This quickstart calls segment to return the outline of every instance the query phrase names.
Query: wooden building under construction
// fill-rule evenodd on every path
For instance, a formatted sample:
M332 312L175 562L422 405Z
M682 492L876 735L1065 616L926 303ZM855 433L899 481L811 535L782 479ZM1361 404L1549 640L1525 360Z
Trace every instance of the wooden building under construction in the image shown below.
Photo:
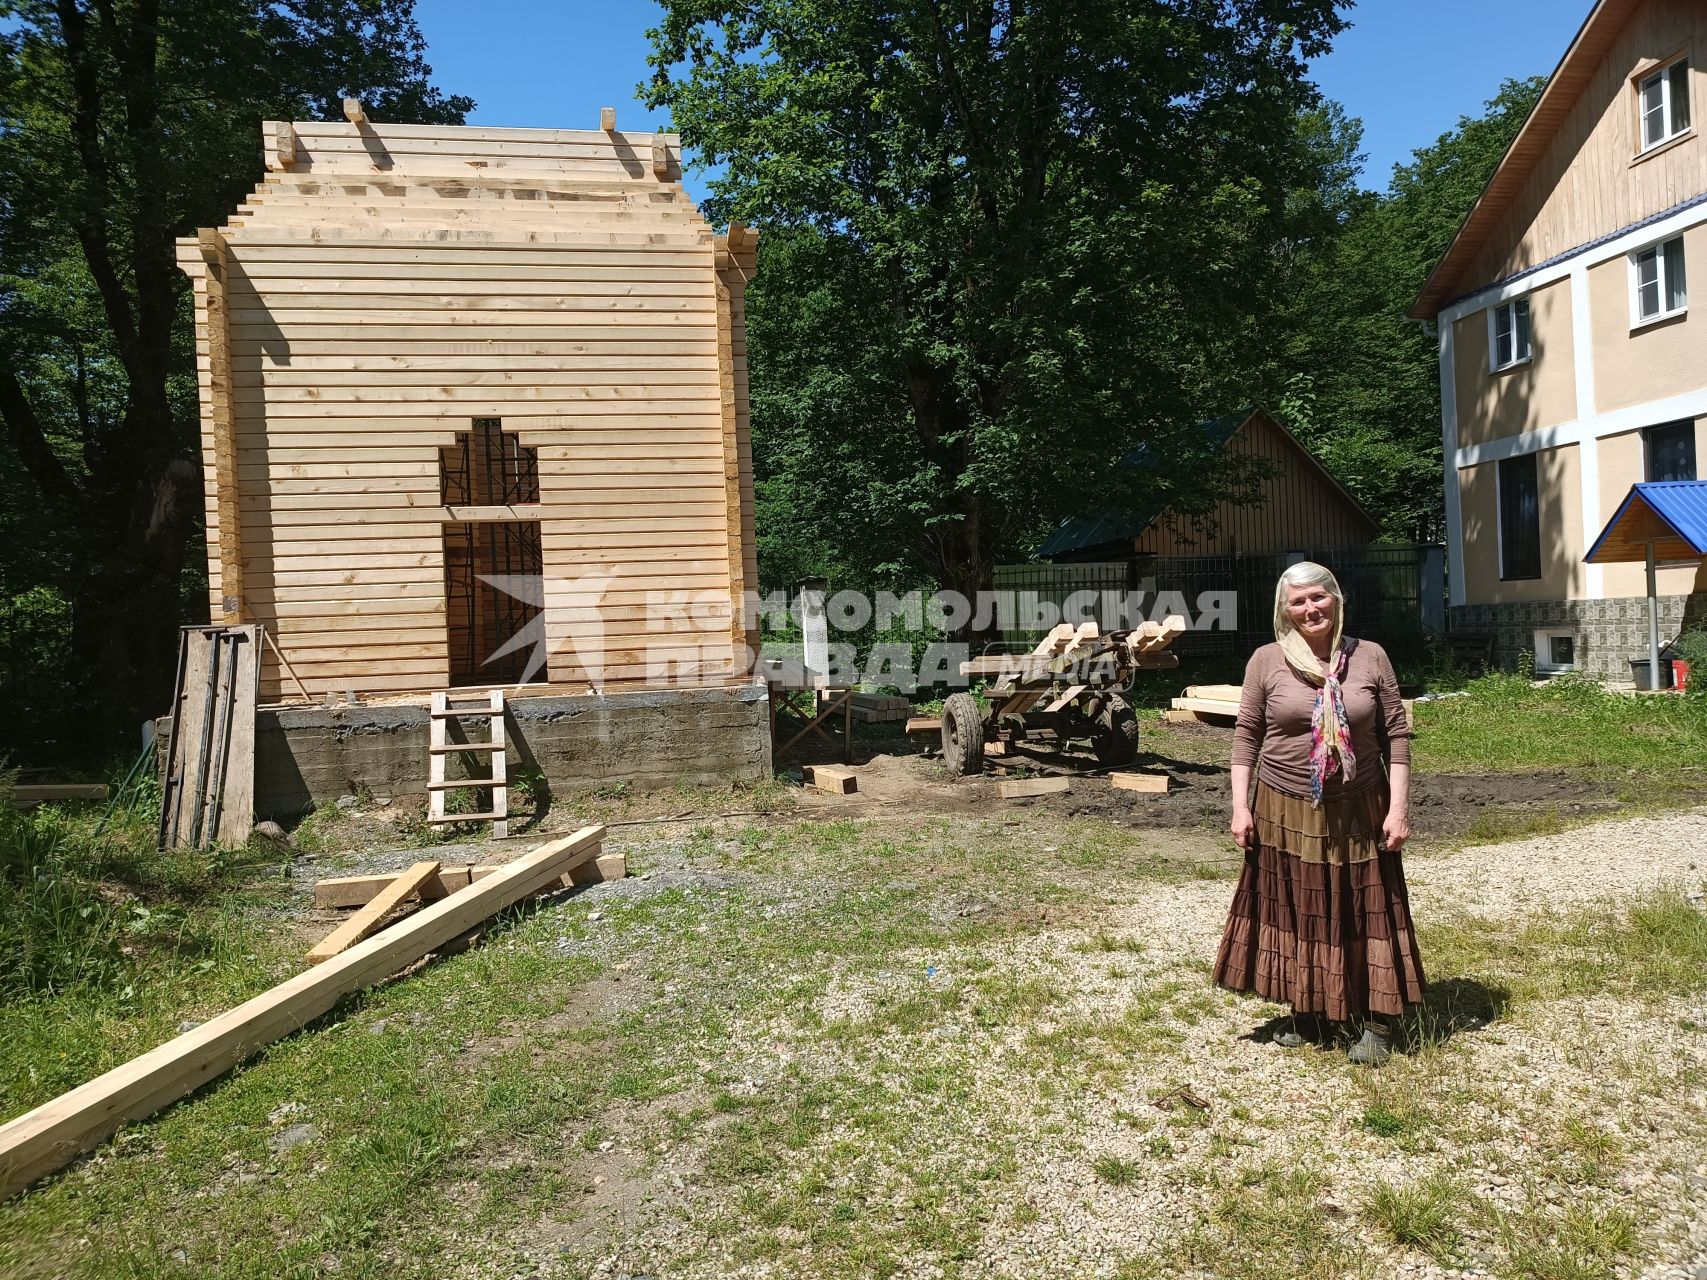
M619 132L608 108L597 131L385 125L347 101L346 122L266 124L267 176L226 225L179 242L179 264L194 280L213 621L263 623L286 662L267 652L259 681L263 703L306 689L312 697L428 694L527 683L513 694L611 697L627 691L748 688L752 680L740 596L756 576L742 299L755 265L755 238L738 225L718 236L682 190L676 137Z
M643 616L650 592L714 592L735 598L754 572L742 302L755 257L752 237L717 237L682 190L672 135L375 124L357 122L267 125L268 176L225 227L181 243L180 261L195 283L213 617L264 623L311 692L418 693L514 680L526 664L519 648L493 666L485 661L541 610L552 650L542 682L583 692L589 674L550 598L530 601L484 580L534 575L595 590L610 644L600 687L646 684L646 656L662 654ZM701 630L673 635L673 648L695 650L707 680L744 679L739 611L691 610ZM284 693L284 675L270 655L262 675L263 697Z

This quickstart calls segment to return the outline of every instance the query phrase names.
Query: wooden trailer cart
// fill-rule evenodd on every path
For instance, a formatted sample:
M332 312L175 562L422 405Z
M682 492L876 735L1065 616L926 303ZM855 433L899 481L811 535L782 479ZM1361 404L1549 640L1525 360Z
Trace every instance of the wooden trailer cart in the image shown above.
M988 713L970 692L955 693L944 702L941 725L943 758L951 774L969 775L981 772L986 743L1002 740L1020 742L1033 730L1052 730L1058 741L1088 740L1100 764L1116 767L1131 763L1137 754L1137 715L1124 695L1136 670L1178 667L1178 656L1168 650L1185 628L1183 617L1171 616L1161 623L1148 622L1135 629L1100 634L1096 623L1058 625L1030 654L985 655L961 664L962 675L997 677L987 691Z

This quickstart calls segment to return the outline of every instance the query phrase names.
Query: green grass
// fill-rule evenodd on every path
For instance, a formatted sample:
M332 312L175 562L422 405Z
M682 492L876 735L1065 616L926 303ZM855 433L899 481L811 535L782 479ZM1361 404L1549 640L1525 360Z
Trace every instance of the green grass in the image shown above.
M1609 692L1593 681L1564 676L1537 687L1522 677L1502 674L1483 677L1467 684L1468 696L1417 704L1414 762L1418 771L1468 772L1549 769L1637 769L1676 778L1682 770L1707 767L1707 699L1676 697L1637 697ZM1707 775L1693 779L1697 788L1707 787Z
M263 989L282 976L283 964L273 937L259 925L258 915L281 900L276 867L268 850L155 850L155 810L146 795L139 804L117 810L104 825L101 806L44 806L23 814L0 799L0 1119L17 1114L175 1034L179 1021L203 1019Z
M1141 1174L1141 1166L1135 1161L1128 1160L1109 1154L1104 1154L1095 1158L1092 1165L1093 1172L1102 1181L1110 1185L1120 1187L1128 1186L1136 1182Z
M1516 930L1507 922L1466 915L1423 923L1420 944L1434 971L1470 977L1507 989L1515 1000L1547 1000L1605 992L1652 1001L1707 991L1707 915L1690 903L1682 890L1660 887L1621 902L1607 902L1567 911L1537 913Z
M892 825L783 819L765 825L670 828L692 883L631 885L508 914L477 948L350 999L318 1024L265 1049L246 1066L0 1209L0 1274L253 1280L326 1274L406 1280L461 1274L589 1276L615 1248L644 1250L660 1272L732 1273L744 1266L807 1278L970 1271L994 1232L1038 1222L1032 1153L1056 1147L1111 1189L1159 1178L1190 1187L1194 1212L1176 1243L1126 1263L1118 1274L1337 1277L1375 1274L1389 1245L1447 1259L1474 1250L1515 1280L1578 1280L1639 1247L1616 1216L1539 1207L1557 1240L1486 1210L1448 1182L1413 1181L1343 1208L1306 1146L1281 1156L1265 1144L1303 1113L1264 1099L1260 1123L1175 1053L1197 1026L1224 1015L1225 998L1208 990L1204 957L1181 959L1112 908L1189 877L1128 833L1089 821L1060 825L1018 859L1000 824L963 818ZM46 991L0 1006L0 1078L8 1111L20 1110L267 986L299 965L300 945L272 882L237 861L182 859L150 871L140 848L102 860L98 894L127 893L155 913L183 912L186 944L122 952L116 979ZM1507 987L1524 1001L1608 991L1653 996L1707 986L1700 914L1675 892L1512 924L1456 918L1427 925L1423 948L1455 1008ZM1325 1132L1379 1158L1500 1139L1467 1129L1457 1039L1426 1040L1420 1054L1350 1079L1339 1055L1293 1055L1301 1084L1333 1082ZM1647 1140L1546 1113L1525 1117L1531 1167L1571 1191L1607 1187ZM654 1200L682 1219L666 1237L604 1237L602 1196L624 1180L638 1202L679 1169L693 1192ZM1213 1099L1210 1112L1148 1105L1183 1085ZM1079 1127L1087 1115L1111 1116L1120 1136L1099 1144ZM296 1123L315 1127L309 1142L279 1152L279 1134ZM1508 1105L1492 1093L1473 1098L1482 1112Z
M1639 1247L1640 1237L1634 1217L1623 1208L1603 1208L1590 1204L1577 1204L1559 1213L1534 1202L1521 1211L1495 1214L1495 1235L1503 1255L1496 1272L1506 1280L1613 1280L1620 1263Z
M1555 806L1537 807L1504 806L1494 805L1482 809L1462 834L1459 841L1466 844L1493 844L1559 834L1576 826L1605 817L1605 813L1598 811L1567 812Z
M668 1113L640 1135L643 1149L674 1138L694 1142L745 1214L739 1247L755 1257L794 1255L793 1232L810 1231L825 1269L797 1267L798 1274L845 1274L922 1249L963 1254L978 1228L980 1199L1016 1167L1010 1138L986 1128L974 1142L979 1158L950 1164L917 1142L919 1122L934 1131L972 1123L965 1062L887 1048L960 1013L959 1000L986 1001L985 1016L1021 1016L1058 998L1048 982L977 985L970 962L951 979L893 981L881 972L894 956L922 946L953 965L966 946L1013 929L1011 917L934 914L912 885L847 878L772 918L741 889L675 889L604 900L595 926L582 900L519 915L489 931L482 947L350 1000L317 1026L263 1050L246 1068L135 1130L84 1172L76 1168L0 1208L0 1272L28 1274L83 1240L66 1275L189 1274L235 1280L316 1275L336 1255L342 1276L436 1277L471 1239L504 1253L504 1231L523 1216L551 1211L552 1187L570 1204L585 1189L565 1151L591 1152L632 1108L660 1106ZM90 1025L105 1003L80 1016L72 994L6 1010L6 1032L27 1024L36 1035L1 1035L0 1059L23 1084L7 1097L15 1111L173 1034L173 1019L190 1004L203 1016L275 981L295 956L245 953L180 987L163 983L145 1018L114 1014L127 1033ZM848 1072L795 1074L749 1093L732 1089L726 1053L733 1027L795 1022L803 1034L819 1034L810 1009L834 971L882 992L869 1032L842 1045ZM847 831L809 830L806 862L890 857ZM636 1000L615 1010L575 1009L589 981L612 976L620 958ZM274 1153L277 1108L299 1099L318 1136L293 1151ZM860 1204L882 1199L898 1175L911 1190L901 1221L868 1222ZM857 1151L882 1153L838 1198L824 1199L823 1186ZM107 1056L54 1059L52 1045L103 1040ZM180 1269L147 1263L184 1254ZM24 1064L47 1062L52 1069L28 1077Z
M1410 1117L1395 1111L1380 1103L1367 1107L1360 1121L1362 1127L1369 1132L1378 1136L1389 1138L1401 1137L1410 1132L1414 1124Z
M1342 1280L1346 1277L1373 1275L1373 1262L1359 1240L1335 1222L1326 1205L1326 1179L1309 1166L1265 1165L1238 1171L1231 1185L1221 1184L1207 1213L1181 1244L1184 1259L1201 1271L1225 1280L1263 1280L1282 1275L1314 1280Z
M1418 1250L1439 1262L1449 1263L1461 1245L1464 1224L1474 1216L1474 1198L1460 1182L1448 1176L1436 1173L1398 1188L1382 1181L1364 1203L1363 1215L1396 1245Z

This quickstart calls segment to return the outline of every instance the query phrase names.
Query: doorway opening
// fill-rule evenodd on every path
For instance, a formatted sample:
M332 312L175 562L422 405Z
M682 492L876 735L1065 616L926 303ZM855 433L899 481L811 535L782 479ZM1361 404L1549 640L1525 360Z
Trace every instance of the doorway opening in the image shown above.
M540 522L513 508L539 503L538 454L504 431L499 419L476 419L454 444L441 450L441 499L451 516L465 517L446 521L443 535L449 675L452 688L519 683L544 636L542 625L535 625L543 613L543 559Z

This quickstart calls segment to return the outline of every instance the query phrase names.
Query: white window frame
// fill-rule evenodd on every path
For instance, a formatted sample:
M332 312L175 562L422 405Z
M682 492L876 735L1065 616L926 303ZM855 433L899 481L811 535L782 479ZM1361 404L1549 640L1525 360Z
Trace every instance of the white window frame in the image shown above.
M1489 374L1501 372L1530 362L1533 357L1533 309L1530 305L1529 294L1488 307ZM1503 363L1499 362L1499 313L1509 311L1512 316L1513 358ZM1527 342L1522 351L1518 351L1516 321L1517 309L1521 304L1527 315Z
M1635 82L1638 146L1637 155L1651 151L1689 133L1693 127L1693 112L1686 96L1685 105L1688 120L1681 127L1677 126L1673 90L1675 68L1682 66L1687 95L1690 78L1688 57L1674 59L1639 77ZM1660 91L1660 113L1663 123L1663 134L1653 141L1648 141L1646 128L1649 109L1646 103L1648 87L1657 83Z
M1582 662L1581 639L1572 628L1546 628L1534 630L1533 645L1534 668L1538 675L1554 675L1579 670ZM1550 640L1559 637L1570 638L1573 646L1573 662L1569 664L1557 664L1552 661Z
M1679 234L1641 247L1628 255L1631 331L1686 314L1688 309L1687 258L1683 248L1683 235ZM1640 259L1651 250L1655 257L1659 310L1651 314L1642 314L1641 302ZM1668 297L1666 284L1670 258L1674 251L1682 265L1684 276L1684 300L1681 306L1667 308Z

